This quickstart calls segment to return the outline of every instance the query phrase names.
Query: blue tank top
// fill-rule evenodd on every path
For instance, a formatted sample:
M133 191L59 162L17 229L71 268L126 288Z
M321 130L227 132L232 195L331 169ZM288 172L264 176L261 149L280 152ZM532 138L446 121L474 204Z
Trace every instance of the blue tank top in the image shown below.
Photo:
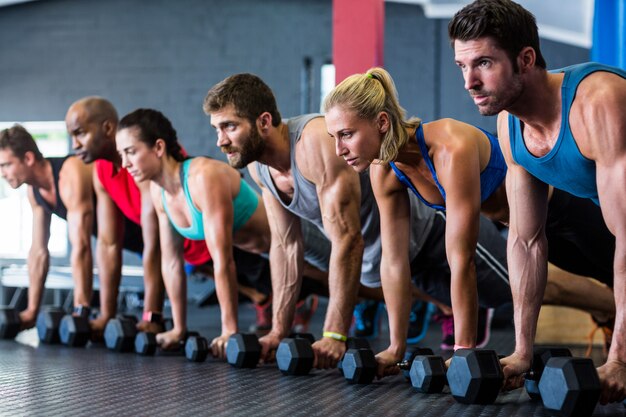
M479 127L475 127L484 133L489 140L491 145L491 152L489 161L487 165L480 175L481 197L481 202L487 200L492 194L496 190L500 187L505 178L507 169L497 138ZM429 155L424 136L422 123L416 130L415 136L421 153L442 196L446 201L446 193L439 181L432 161ZM400 182L407 187L425 204L432 208L443 211L447 210L444 206L428 202L421 195L407 176L396 166L394 162L389 163Z
M582 198L590 198L599 206L596 178L596 167L595 162L584 157L580 152L570 129L569 120L570 109L575 97L578 86L587 75L597 71L606 71L626 78L626 72L618 68L592 62L567 67L550 71L554 73L565 73L561 89L562 100L561 127L557 140L552 150L542 157L536 157L529 152L524 142L520 120L511 114L508 119L511 149L513 159L535 177L548 184Z
M174 222L168 208L164 195L164 191L162 188L162 200L165 211L171 223L180 235L190 240L204 240L205 236L203 223L202 212L194 206L188 187L188 179L189 167L193 159L187 159L181 165L181 181L186 201L191 217L191 223L189 227L184 228L179 226ZM255 211L258 205L259 199L258 195L243 178L240 181L240 191L233 201L234 218L233 227L233 232L237 231L245 224Z

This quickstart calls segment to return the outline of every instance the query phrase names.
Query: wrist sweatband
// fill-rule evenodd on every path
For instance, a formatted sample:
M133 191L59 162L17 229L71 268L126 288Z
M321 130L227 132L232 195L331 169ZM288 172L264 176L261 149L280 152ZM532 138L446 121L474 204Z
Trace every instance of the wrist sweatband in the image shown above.
M339 341L344 342L347 340L347 336L343 335L342 334L330 331L324 331L323 333L323 337L325 337L333 339Z

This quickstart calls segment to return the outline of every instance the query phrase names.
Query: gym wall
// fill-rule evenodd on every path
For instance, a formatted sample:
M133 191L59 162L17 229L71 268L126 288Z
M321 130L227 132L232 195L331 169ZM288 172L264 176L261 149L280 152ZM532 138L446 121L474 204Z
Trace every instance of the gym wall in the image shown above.
M184 145L191 154L205 154L224 159L215 145L215 136L201 107L204 96L211 85L236 72L253 72L262 77L275 91L282 114L287 117L320 109L320 67L332 58L332 0L230 0L149 0L40 0L0 8L0 120L62 120L70 103L83 96L95 94L107 97L115 104L122 115L138 107L152 107L163 111L172 121ZM495 130L495 119L480 116L463 88L462 76L453 61L453 53L447 38L447 20L426 19L420 6L388 2L386 8L385 65L395 78L402 103L408 113L429 120L442 117L453 117L491 130ZM549 67L554 68L588 60L589 50L543 40L542 45ZM311 64L309 90L302 81L306 60Z

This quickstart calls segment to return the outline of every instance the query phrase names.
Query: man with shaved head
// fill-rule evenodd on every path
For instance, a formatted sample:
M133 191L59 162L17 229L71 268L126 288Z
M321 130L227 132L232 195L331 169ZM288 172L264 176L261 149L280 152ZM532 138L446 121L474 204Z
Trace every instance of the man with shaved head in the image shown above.
M72 104L67 112L66 121L67 129L72 139L72 146L77 156L85 163L95 162L94 167L93 184L97 198L96 213L98 224L96 258L99 269L101 298L101 316L91 324L94 330L103 329L107 321L115 315L117 302L118 288L121 277L122 255L122 240L124 232L124 216L141 227L144 246L142 259L143 263L145 292L143 317L138 327L142 330L157 332L163 331L161 313L163 305L164 290L160 266L160 254L156 214L149 198L149 188L146 184L137 186L132 177L121 165L121 159L116 150L115 137L117 129L118 115L113 105L106 99L99 97L85 97ZM193 264L203 264L209 260L210 256L205 248L194 246L186 248L186 259Z

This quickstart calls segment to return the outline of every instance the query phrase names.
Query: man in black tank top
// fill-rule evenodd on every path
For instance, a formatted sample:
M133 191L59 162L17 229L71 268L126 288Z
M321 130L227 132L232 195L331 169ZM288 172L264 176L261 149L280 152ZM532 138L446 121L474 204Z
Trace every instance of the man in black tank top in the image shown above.
M44 158L31 135L19 124L0 132L0 173L12 188L17 188L23 184L28 184L28 198L33 214L33 238L28 257L29 288L27 309L20 313L21 327L26 329L34 326L43 294L50 258L48 247L51 217L53 213L68 222L69 239L71 244L70 260L74 282L74 306L89 306L92 297L93 285L93 265L91 239L97 228L95 221L95 202L92 179L92 169L73 156L54 158ZM142 241L128 238L124 247L135 252L141 252ZM136 231L127 236L137 235Z

